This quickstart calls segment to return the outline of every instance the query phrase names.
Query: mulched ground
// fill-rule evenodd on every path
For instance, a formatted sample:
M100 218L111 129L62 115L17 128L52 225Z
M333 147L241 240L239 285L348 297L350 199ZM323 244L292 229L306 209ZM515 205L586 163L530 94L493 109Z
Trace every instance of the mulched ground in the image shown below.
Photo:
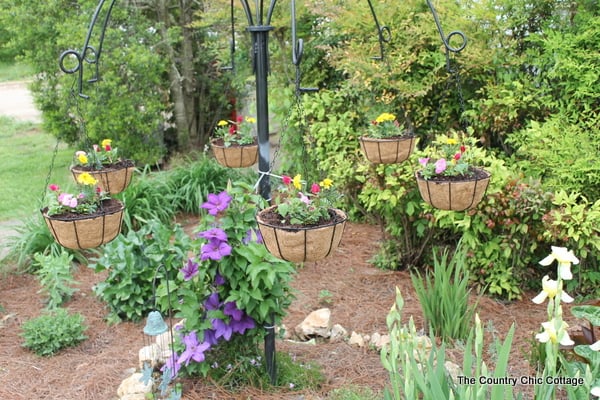
M116 391L121 381L129 375L138 363L138 349L144 345L141 324L127 323L109 326L104 321L107 312L103 304L96 299L90 288L104 277L83 266L78 268L73 277L79 282L79 290L67 305L69 311L83 314L89 327L86 333L90 338L77 347L65 350L52 357L39 358L21 346L20 327L23 322L40 314L43 306L38 284L34 276L26 275L6 275L0 277L0 304L4 309L0 314L0 399L20 400L45 399L76 400L111 400L117 398ZM419 329L423 324L420 308L407 272L394 272L378 270L367 263L375 253L382 235L378 226L348 223L340 247L334 255L325 260L307 264L299 269L293 283L297 295L283 323L291 330L310 312L327 305L331 310L333 323L339 323L349 331L367 334L386 332L385 317L394 301L395 288L399 286L405 300L404 319L412 315ZM322 366L328 380L317 393L290 392L271 394L249 389L233 394L208 385L201 380L185 381L183 399L323 399L332 389L354 385L371 387L375 391L381 391L388 381L387 373L381 366L378 353L371 349L353 347L344 342L311 345L277 341L277 349L291 353L299 360L313 361ZM504 304L485 297L480 300L479 313L486 326L486 334L488 342L494 335L502 339L512 323L516 323L517 329L510 361L511 376L528 375L532 373L527 361L532 336L538 329L545 315L545 307L533 304L530 300L534 293L526 295L523 301ZM323 293L330 293L329 304L323 304ZM567 310L565 314L567 322L577 325L572 319ZM531 393L531 387L516 389Z

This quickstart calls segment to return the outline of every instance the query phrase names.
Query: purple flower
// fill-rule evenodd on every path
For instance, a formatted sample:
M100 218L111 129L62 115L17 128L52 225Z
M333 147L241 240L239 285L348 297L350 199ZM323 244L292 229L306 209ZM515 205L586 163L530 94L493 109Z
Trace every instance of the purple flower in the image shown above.
M218 272L215 277L214 282L215 286L221 286L225 284L226 282L225 278L221 275Z
M200 207L207 209L209 214L215 216L221 211L225 210L228 206L231 201L231 198L225 190L217 195L213 194L208 194L207 202L203 203Z
M443 158L441 159L439 159L435 164L435 173L438 174L442 173L443 172L446 170L447 166L446 160Z
M232 320L230 324L232 331L236 333L242 334L248 329L252 329L255 327L255 323L253 319L248 315L244 314L242 318L238 321Z
M224 242L227 242L228 238L226 232L219 228L212 228L208 230L198 233L197 236L198 237L210 240L216 240Z
M217 292L213 293L205 300L204 304L204 308L207 310L217 310L220 306L219 296Z
M217 261L226 256L230 255L232 250L231 246L228 243L213 239L211 239L208 243L204 244L201 249L201 260L204 261L209 259Z
M225 321L221 319L216 318L211 320L213 328L215 332L215 339L222 337L227 341L229 341L231 337L233 332L232 325L228 325Z
M255 229L249 229L246 233L245 237L242 240L242 244L246 245L251 242L254 241L259 244L262 244L263 242L262 236L259 229L253 228Z
M175 378L177 375L180 369L180 365L177 361L177 355L178 354L174 353L165 361L165 364L160 368L161 372L163 372L167 369L170 371L171 375L171 379Z
M203 362L205 358L204 352L210 348L210 344L206 342L200 343L198 341L197 336L195 331L192 331L191 333L183 337L183 342L186 347L184 351L177 360L177 364L181 365L185 362L185 366L189 365L190 360L193 360L197 362Z
M184 280L187 281L191 280L194 276L198 274L198 264L196 263L190 258L191 259L188 259L187 265L180 269L180 271L183 275Z
M237 308L237 306L235 302L226 302L224 306L223 311L225 315L232 317L232 319L236 321L240 321L244 314L244 311Z
M204 342L208 343L212 346L216 345L218 343L218 339L216 336L215 330L211 329L207 329L205 330L204 331Z

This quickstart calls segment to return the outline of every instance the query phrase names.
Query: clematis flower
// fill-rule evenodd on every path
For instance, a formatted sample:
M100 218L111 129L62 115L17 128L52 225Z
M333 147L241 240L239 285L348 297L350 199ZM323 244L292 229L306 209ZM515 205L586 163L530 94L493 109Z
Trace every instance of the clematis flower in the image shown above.
M233 320L240 321L244 314L244 311L239 309L236 304L237 303L232 301L225 303L223 310L223 313L228 316L232 317Z
M177 375L179 371L181 366L177 361L177 356L176 354L172 354L171 356L167 358L164 365L160 368L161 372L165 372L166 368L170 371L171 375L171 379L175 378Z
M232 327L223 320L218 318L216 318L211 320L212 325L215 332L215 338L218 339L222 337L227 341L230 340L233 333Z
M539 342L544 343L550 341L553 343L561 342L559 343L564 346L569 346L574 344L567 332L568 324L565 322L563 320L560 328L558 333L555 328L556 322L553 317L550 321L544 322L542 324L544 331L535 335L536 338Z
M215 292L208 296L208 297L204 302L203 304L205 309L208 310L216 310L220 307L220 303L219 296L217 292Z
M573 252L564 247L551 246L552 251L550 255L539 261L539 264L546 266L550 265L555 259L558 263L558 273L560 277L564 280L570 280L574 277L571 272L571 264L578 264L579 262L578 258L574 254Z
M435 164L435 173L438 174L439 174L445 171L447 167L447 163L445 159L444 158L440 158Z
M225 278L221 275L218 273L217 273L214 280L214 285L217 286L221 286L225 284L226 282Z
M245 331L249 329L253 329L255 327L255 323L253 319L248 315L244 313L242 317L241 317L239 321L233 320L230 323L231 328L234 333L244 334Z
M549 279L548 274L542 278L542 291L534 298L532 300L534 303L539 304L543 303L547 298L553 299L557 295L558 291L558 281ZM570 296L563 290L561 292L561 301L565 303L569 303L575 300Z
M215 194L208 194L207 202L203 203L200 207L207 209L209 214L215 216L220 212L225 210L229 205L231 198L225 190L217 195Z
M226 232L223 230L219 228L212 228L208 230L201 232L197 234L197 237L206 239L211 240L215 240L225 242L227 242L228 238Z
M177 364L181 365L185 362L185 366L189 365L190 360L193 360L197 362L203 362L205 358L204 352L210 348L210 344L205 342L199 343L198 341L196 332L192 331L191 333L183 337L183 342L186 347L184 351L177 360Z
M201 260L204 261L209 259L217 261L222 259L222 258L231 254L232 249L230 245L226 242L221 241L213 239L211 239L208 243L204 244L201 249Z
M193 261L192 259L188 259L187 265L180 269L180 271L183 275L184 280L187 281L191 280L194 276L198 274L198 264L194 262Z
M248 229L245 236L242 240L242 244L246 245L252 242L255 242L262 245L263 241L262 236L259 229L254 228L252 229Z

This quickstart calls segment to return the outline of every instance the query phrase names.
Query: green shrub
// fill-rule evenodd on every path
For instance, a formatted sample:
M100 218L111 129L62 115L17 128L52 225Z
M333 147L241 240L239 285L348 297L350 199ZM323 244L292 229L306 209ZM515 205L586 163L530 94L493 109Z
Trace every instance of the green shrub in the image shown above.
M42 287L40 291L48 297L46 308L51 309L56 308L62 305L66 301L78 290L69 286L76 283L71 273L71 269L73 257L65 251L61 251L58 256L52 255L44 255L39 253L34 256L36 264L39 265L37 272L38 278Z
M64 348L76 345L87 338L84 334L86 328L84 324L84 317L79 314L69 315L66 309L57 308L41 316L29 320L24 323L22 327L22 336L25 340L23 346L33 351L40 356L50 356Z
M97 272L108 270L108 277L94 287L94 291L102 300L106 302L110 310L109 320L115 322L122 319L134 321L138 321L145 317L149 311L153 309L154 280L156 275L157 286L164 277L163 269L157 270L160 265L164 265L173 277L186 259L190 243L190 239L179 225L172 227L166 226L155 220L149 220L137 231L130 231L125 235L120 235L114 240L104 246L102 256L91 260L95 263L89 266Z

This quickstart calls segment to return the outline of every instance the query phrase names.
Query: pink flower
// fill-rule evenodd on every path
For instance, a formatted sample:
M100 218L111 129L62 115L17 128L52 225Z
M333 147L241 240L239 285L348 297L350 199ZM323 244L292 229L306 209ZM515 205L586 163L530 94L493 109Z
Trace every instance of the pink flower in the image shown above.
M435 173L438 174L442 173L443 172L446 170L447 166L446 160L443 158L441 159L439 159L435 164Z
M309 198L301 192L299 192L300 200L306 204L306 205L310 205L311 202Z
M318 194L320 191L320 187L317 183L313 183L311 187L311 193L316 194Z
M286 185L290 185L292 182L292 178L289 176L286 175L282 176L282 182Z
M93 144L93 147L94 151L98 152L100 151L100 147L96 144Z
M425 167L429 161L430 158L419 158L418 161L423 167Z
M58 196L58 200L62 205L73 208L77 206L78 203L76 198L75 198L70 194L63 193Z
M462 153L458 152L460 153L456 153L453 158L454 158L454 160L458 161L461 157Z
M461 145L460 148L460 152L463 153L466 151L466 147L463 145Z
M50 190L53 191L57 191L59 190L59 186L55 184L50 184L49 187Z

